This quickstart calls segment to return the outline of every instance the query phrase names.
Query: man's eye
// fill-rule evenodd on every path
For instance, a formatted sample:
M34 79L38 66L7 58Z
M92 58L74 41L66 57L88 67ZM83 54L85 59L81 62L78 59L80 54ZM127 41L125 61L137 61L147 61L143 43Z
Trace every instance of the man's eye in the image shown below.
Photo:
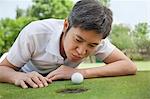
M83 42L81 40L77 39L75 40L78 42Z
M94 45L88 45L92 48L97 47Z

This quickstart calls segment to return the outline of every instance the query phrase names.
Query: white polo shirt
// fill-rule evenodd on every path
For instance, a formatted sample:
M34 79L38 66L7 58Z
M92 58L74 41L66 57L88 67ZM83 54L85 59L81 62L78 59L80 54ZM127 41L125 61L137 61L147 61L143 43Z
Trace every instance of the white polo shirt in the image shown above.
M7 57L8 61L12 64L16 66L21 68L24 72L27 72L36 71L42 74L46 74L56 69L61 65L63 64L67 66L76 67L83 61L75 62L77 63L66 60L60 55L59 46L60 37L63 29L63 26L64 20L52 19L44 19L46 20L41 20L33 22L26 26L20 33L15 42L9 51ZM104 60L107 56L111 54L111 53L115 47L115 46L110 43L108 39L105 39L99 44L95 53L96 57L97 57L101 60Z

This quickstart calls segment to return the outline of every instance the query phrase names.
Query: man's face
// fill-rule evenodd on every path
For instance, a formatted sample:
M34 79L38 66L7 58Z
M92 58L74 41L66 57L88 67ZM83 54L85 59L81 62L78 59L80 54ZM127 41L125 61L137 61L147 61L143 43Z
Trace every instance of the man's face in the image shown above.
M69 60L74 62L79 61L88 56L95 51L95 50L97 46L100 42L102 38L101 38L100 34L95 34L97 33L93 31L83 30L77 27L78 28L72 27L71 27L67 33L65 33L64 37L62 39L63 45L62 45L66 54L66 56Z

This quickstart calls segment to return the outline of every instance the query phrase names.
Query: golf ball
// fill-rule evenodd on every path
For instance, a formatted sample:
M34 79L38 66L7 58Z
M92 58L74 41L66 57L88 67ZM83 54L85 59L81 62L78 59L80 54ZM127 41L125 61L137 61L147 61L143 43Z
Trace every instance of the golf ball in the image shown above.
M75 73L71 76L71 81L75 84L79 84L83 82L83 78L84 79L82 74L77 72Z

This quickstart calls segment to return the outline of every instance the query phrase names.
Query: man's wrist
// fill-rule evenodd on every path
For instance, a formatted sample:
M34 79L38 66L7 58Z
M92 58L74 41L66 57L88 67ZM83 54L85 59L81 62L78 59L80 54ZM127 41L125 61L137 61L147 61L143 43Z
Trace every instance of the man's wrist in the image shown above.
M87 69L79 69L79 71L83 76L84 78L88 78L88 76Z

